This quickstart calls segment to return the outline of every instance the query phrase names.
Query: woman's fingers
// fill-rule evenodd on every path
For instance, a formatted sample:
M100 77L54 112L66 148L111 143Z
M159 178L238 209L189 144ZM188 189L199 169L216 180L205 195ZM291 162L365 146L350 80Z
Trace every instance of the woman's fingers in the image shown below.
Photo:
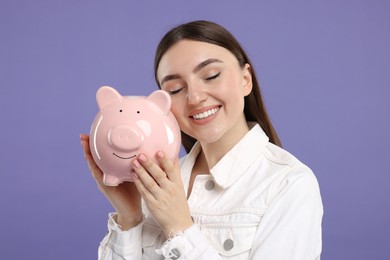
M162 151L158 151L156 154L156 157L160 164L163 171L165 171L167 178L173 182L177 183L180 182L181 182L181 178L179 168L178 170L178 165L173 162L172 161L170 158L166 157L164 153Z
M92 175L99 185L99 186L103 185L103 174L99 167L96 164L93 159L91 155L86 155L87 162Z
M133 162L136 163L142 164L142 169L143 167L146 171L160 187L164 189L168 185L170 181L167 177L167 173L160 167L154 162L148 158L147 157L146 155L142 154L140 154L137 160Z
M134 183L138 191L143 198L146 202L155 201L156 201L156 199L146 186L144 184L142 180L141 180L136 172L132 172L133 176Z
M81 134L80 137L82 144L84 143L87 145L83 146L84 153L87 154L91 154L89 144L89 136L85 134Z
M82 148L83 149L85 158L88 164L88 166L92 175L100 187L103 185L103 174L99 167L96 164L91 154L89 144L89 136L84 134L81 134L80 136Z
M132 164L136 175L135 178L135 183L137 187L142 195L146 195L148 197L152 196L156 199L157 199L162 189L161 188L154 178L153 174L154 176L158 174L154 173L151 172L153 162L149 160L143 155L134 160Z

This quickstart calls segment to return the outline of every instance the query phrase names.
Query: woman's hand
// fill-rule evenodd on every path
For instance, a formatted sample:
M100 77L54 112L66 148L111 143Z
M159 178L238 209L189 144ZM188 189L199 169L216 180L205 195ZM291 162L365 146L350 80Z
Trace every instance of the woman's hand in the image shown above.
M90 151L89 140L89 136L84 134L80 134L81 143L85 157L92 175L96 181L99 189L106 197L110 202L113 207L117 213L117 217L116 222L121 226L123 230L126 230L137 225L137 224L141 222L142 218L141 198L139 193L133 182L124 182L116 186L106 186L103 182L103 173L94 161Z
M145 202L148 209L156 222L163 231L168 239L170 236L180 232L189 227L193 224L188 205L177 161L174 164L170 159L165 156L163 152L159 151L155 156L161 166L161 168L155 163L143 154L139 155L137 159L133 161L133 167L135 171L134 177L136 186Z

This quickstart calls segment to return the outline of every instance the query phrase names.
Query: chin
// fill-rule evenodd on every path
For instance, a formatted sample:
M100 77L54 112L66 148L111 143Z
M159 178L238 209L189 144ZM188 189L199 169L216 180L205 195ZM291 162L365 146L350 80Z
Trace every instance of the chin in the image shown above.
M196 138L199 142L204 143L212 144L213 143L217 142L222 138L223 134L221 132L217 130L218 131L209 132L204 134L198 135L200 134L195 135L197 136Z

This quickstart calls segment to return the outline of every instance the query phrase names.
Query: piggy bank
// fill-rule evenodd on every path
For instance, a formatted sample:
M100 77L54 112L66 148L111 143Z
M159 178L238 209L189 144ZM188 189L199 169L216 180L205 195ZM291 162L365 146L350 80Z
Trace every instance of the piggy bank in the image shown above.
M131 173L132 169L132 160L141 153L145 154L149 158L156 162L155 155L157 151L162 150L166 155L173 160L177 158L180 148L181 143L180 130L177 121L170 111L171 101L169 94L161 90L154 91L148 96L123 96L112 87L104 86L98 89L96 96L97 103L100 110L97 114L93 122L90 133L90 148L93 158L104 174L103 181L105 185L112 186L116 186L125 181L133 181Z

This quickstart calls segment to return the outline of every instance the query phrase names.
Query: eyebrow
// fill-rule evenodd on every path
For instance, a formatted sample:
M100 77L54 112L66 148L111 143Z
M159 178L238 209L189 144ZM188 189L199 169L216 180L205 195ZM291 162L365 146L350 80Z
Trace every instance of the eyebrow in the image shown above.
M193 69L193 73L197 73L198 72L208 65L214 63L222 63L222 61L218 59L212 58L210 58L200 63ZM181 78L180 77L180 75L176 74L171 74L166 76L161 80L160 86L161 85L162 85L167 81L177 79Z
M218 59L213 58L209 58L211 59L208 59L202 62L195 67L193 71L195 73L199 72L199 71L208 65L212 63L221 63L222 61Z

